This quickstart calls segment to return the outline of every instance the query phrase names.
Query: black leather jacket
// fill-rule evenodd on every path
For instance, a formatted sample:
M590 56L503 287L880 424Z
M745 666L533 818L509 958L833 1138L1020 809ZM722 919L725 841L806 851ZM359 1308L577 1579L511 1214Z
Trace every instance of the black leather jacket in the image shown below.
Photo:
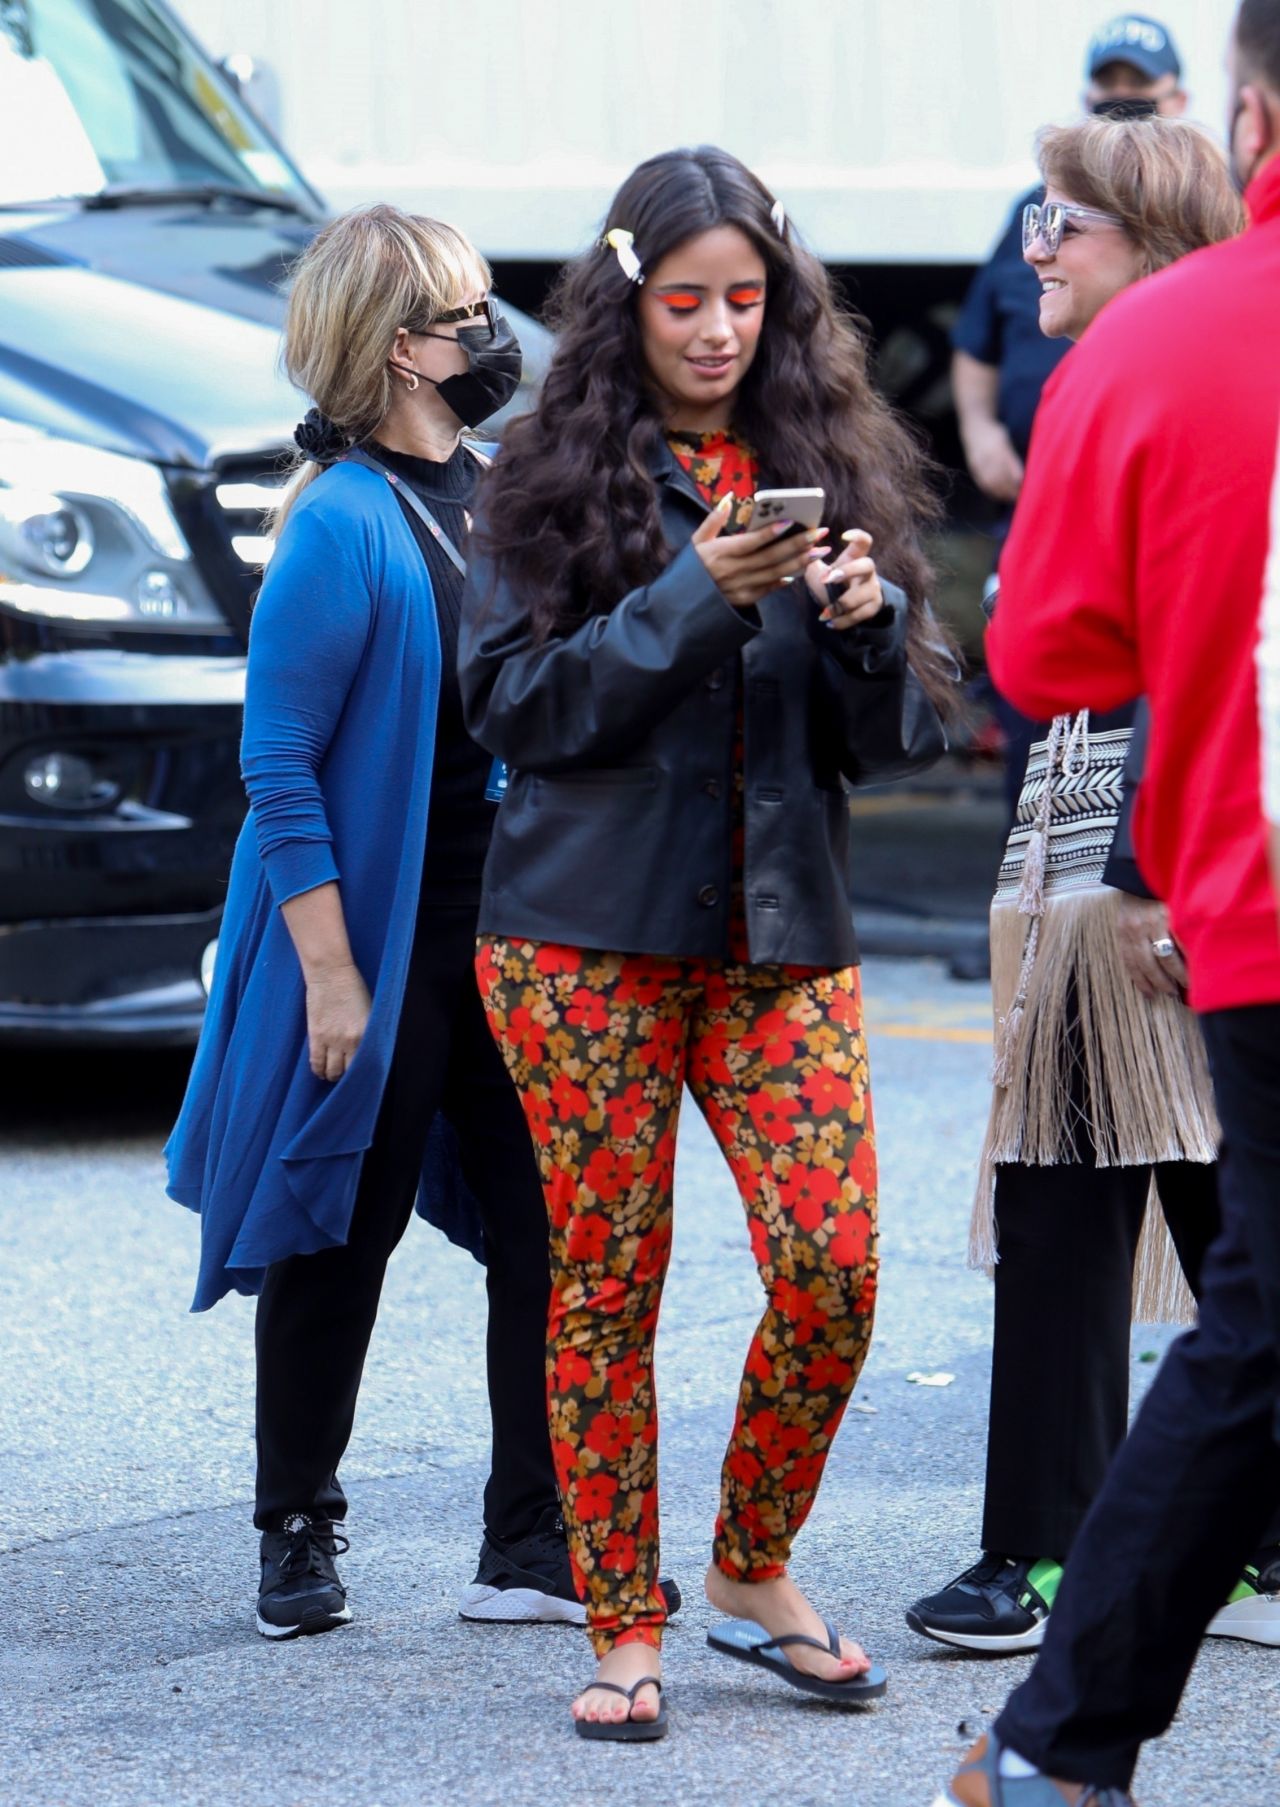
M486 863L480 933L674 957L726 956L732 881L732 790L737 698L743 694L745 731L745 898L751 961L839 968L858 959L850 905L850 816L841 773L854 774L857 731L870 714L900 698L905 675L906 598L885 583L886 606L874 622L839 634L825 627L803 579L766 597L757 610L737 610L720 593L689 540L707 508L687 475L670 455L659 469L661 518L675 556L656 580L569 632L537 645L520 594L472 547L459 647L459 669L467 729L511 770Z

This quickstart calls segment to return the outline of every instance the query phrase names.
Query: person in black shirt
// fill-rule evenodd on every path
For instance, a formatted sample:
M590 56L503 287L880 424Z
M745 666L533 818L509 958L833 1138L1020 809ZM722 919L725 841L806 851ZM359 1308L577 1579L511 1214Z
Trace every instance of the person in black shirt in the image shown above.
M254 1523L262 1534L257 1630L274 1640L327 1629L351 1617L336 1563L347 1502L336 1471L346 1448L388 1258L418 1208L487 1261L487 1375L494 1438L478 1573L459 1601L462 1617L488 1621L583 1620L570 1575L547 1429L543 1359L549 1292L546 1217L533 1150L519 1101L487 1028L472 968L481 879L495 812L492 760L470 739L463 722L455 664L470 504L486 458L463 438L512 396L520 377L520 347L490 296L485 262L455 229L387 207L369 207L338 219L305 252L295 277L284 350L291 378L318 401L296 434L304 459L279 513L282 524L300 490L342 460L372 471L370 532L386 532L381 484L394 495L425 566L426 582L372 593L367 658L416 611L433 608L441 649L423 869L407 948L389 935L376 972L362 969L349 943L342 899L376 880L355 861L337 882L305 891L280 905L305 974L311 1072L337 1084L360 1055L374 993L400 987L393 1049L343 1241L269 1262L263 1278L256 1317L258 1467ZM405 837L423 835L408 771L384 775L405 797ZM426 710L431 696L392 687L388 711ZM371 1037L364 1068L380 1057Z

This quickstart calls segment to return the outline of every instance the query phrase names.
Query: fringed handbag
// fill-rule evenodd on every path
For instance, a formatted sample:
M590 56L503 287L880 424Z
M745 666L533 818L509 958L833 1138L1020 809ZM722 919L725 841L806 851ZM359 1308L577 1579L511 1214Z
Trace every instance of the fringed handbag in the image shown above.
M1194 1016L1177 997L1144 999L1122 963L1113 917L1118 894L1102 882L1124 797L1123 772L1131 731L1090 732L1088 711L1054 719L1048 740L1032 746L1015 822L1001 865L990 917L995 1040L992 1105L971 1229L970 1252L973 1263L989 1269L997 1258L998 1227L994 1219L995 1167L1005 1163L1045 1167L1075 1160L1079 1125L1072 1097L1082 1077L1088 1128L1099 1167L1215 1160L1219 1131L1202 1039ZM1194 1309L1152 1186L1135 1279L1135 1315L1142 1321L1189 1321Z

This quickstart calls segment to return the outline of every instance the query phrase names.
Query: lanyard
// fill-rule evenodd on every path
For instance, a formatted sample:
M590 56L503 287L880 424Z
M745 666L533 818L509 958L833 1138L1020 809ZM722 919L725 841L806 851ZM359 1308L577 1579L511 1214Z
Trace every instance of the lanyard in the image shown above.
M419 518L461 575L466 576L466 565L462 555L415 491L396 474L360 448L353 448L346 453L346 461L358 463L382 475Z
M384 476L398 496L403 497L450 559L461 575L466 576L466 564L461 554L417 494L392 471L361 449L353 448L346 453L346 461L358 463ZM486 800L495 803L501 802L507 790L509 778L508 769L502 759L494 758L484 793Z

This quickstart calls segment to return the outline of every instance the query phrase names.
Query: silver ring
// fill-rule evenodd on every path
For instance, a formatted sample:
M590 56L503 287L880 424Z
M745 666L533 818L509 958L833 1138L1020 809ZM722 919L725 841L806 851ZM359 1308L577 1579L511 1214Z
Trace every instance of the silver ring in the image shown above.
M1165 960L1173 957L1177 951L1176 944L1172 938L1167 936L1152 940L1151 945L1153 951L1157 958Z
M792 585L796 580L796 573L782 577L781 582L784 585Z

